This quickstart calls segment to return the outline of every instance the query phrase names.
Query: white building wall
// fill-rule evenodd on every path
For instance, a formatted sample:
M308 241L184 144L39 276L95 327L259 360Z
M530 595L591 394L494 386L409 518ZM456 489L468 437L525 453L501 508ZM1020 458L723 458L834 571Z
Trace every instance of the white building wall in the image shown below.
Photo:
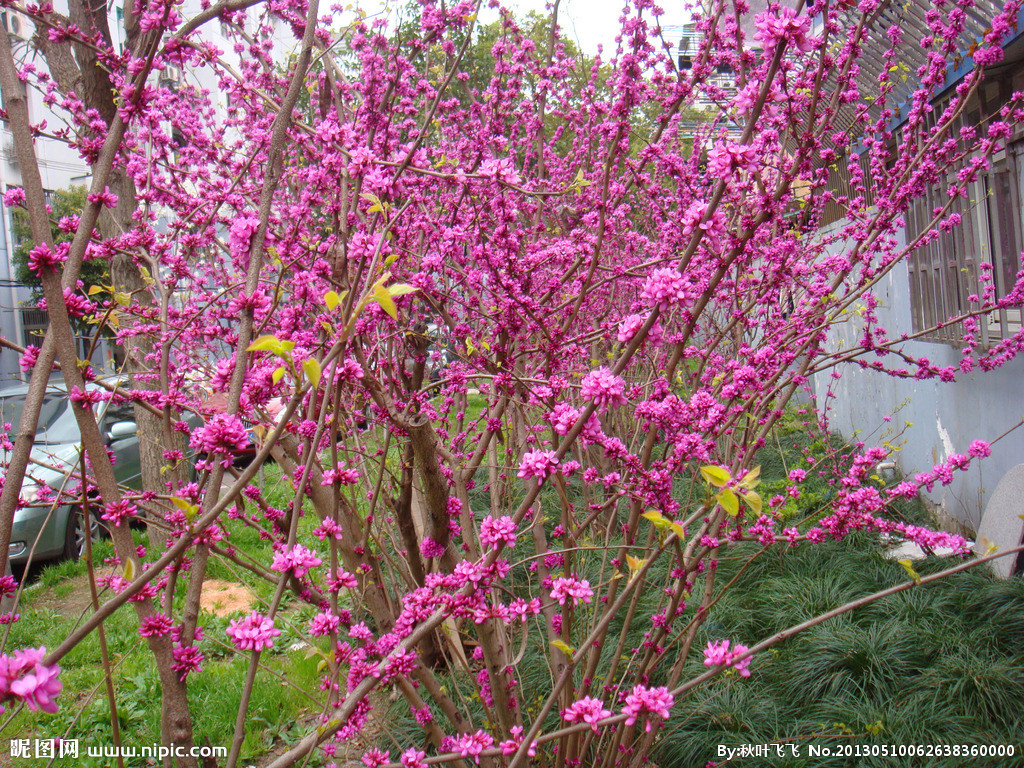
M849 364L835 370L841 375L836 381L828 371L815 377L816 405L826 413L829 427L851 440L861 440L870 446L889 441L900 448L892 457L905 476L929 470L953 453L966 454L972 439L994 440L1024 418L1024 358L1019 357L991 372L960 373L954 382L897 378ZM977 529L984 507L1000 479L1013 467L1024 462L1024 427L993 444L991 457L973 461L968 471L954 473L954 482L948 486L936 485L932 492L923 492L924 497L950 518L972 530ZM909 279L906 263L901 261L877 286L876 295L882 305L877 308L878 324L887 329L890 339L912 331ZM958 366L961 350L946 344L910 340L902 348L913 357L926 357L936 366ZM833 327L829 343L838 348L853 348L862 334L862 322L855 319ZM881 360L891 367L903 367L894 357Z

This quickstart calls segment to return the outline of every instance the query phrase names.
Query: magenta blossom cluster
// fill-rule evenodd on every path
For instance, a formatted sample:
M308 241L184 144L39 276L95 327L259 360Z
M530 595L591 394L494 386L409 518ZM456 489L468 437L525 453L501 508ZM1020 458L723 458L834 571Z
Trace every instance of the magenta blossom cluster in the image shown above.
M536 478L541 482L558 471L559 463L555 452L548 450L539 450L526 453L522 459L518 474L519 478Z
M45 243L41 243L32 249L29 253L27 265L30 271L41 277L46 272L55 270L58 266L66 260L66 255L56 251Z
M573 576L553 578L550 596L561 605L569 604L575 606L584 603L590 603L594 593L588 581L579 579Z
M235 646L241 650L260 651L273 647L273 637L280 636L281 631L275 627L273 620L253 610L249 615L241 619L233 619L226 630L226 634L231 638Z
M643 294L646 299L664 311L676 306L685 306L691 303L695 296L695 291L689 280L677 270L673 268L660 268L651 273L643 288Z
M44 647L15 650L14 655L0 654L0 701L13 700L23 702L33 711L57 712L58 707L54 699L61 691L63 685L58 678L60 671L59 665L45 665L41 662L47 653Z
M305 576L309 570L322 564L322 560L317 556L316 552L299 543L288 549L275 553L271 569L282 573L291 571L297 579Z
M488 514L481 523L480 534L481 542L486 545L493 546L502 543L509 548L515 546L517 535L517 527L513 519L507 516L496 518Z
M650 688L643 685L637 685L626 695L622 712L627 715L626 726L633 725L642 715L651 715L664 720L670 717L670 710L674 702L674 698L666 686L661 686L654 688ZM652 721L648 718L645 725L645 731L650 732L652 728Z
M601 700L591 697L585 697L576 701L563 711L563 718L570 723L581 722L589 724L596 734L598 721L612 716L613 712L605 708Z
M248 430L237 415L225 413L217 413L206 424L193 432L190 441L192 447L206 454L222 453L229 454L245 449L249 444ZM225 460L230 466L230 459Z
M185 468L185 435L202 455L194 483L169 470L124 502L100 488L120 563L164 558L156 539L140 553L124 530L136 512L172 497L213 513L208 493L219 494L226 512L202 530L179 508L166 513L173 555L152 584L133 584L120 572L100 578L123 597L129 588L164 682L202 672L203 654L160 597L185 578L200 584L209 565L185 545L207 545L210 557L237 557L232 538L242 526L273 546L273 564L244 572L291 590L312 619L302 628L328 655L319 684L322 712L302 743L321 741L326 765L367 729L381 688L404 696L423 731L386 751L367 750L364 765L412 768L550 750L569 768L604 760L639 761L673 706L672 654L715 608L717 557L739 541L794 547L869 529L963 551L963 540L887 519L888 505L953 478L993 450L982 441L891 490L872 478L888 451L862 448L833 466L810 454L764 505L755 488L758 457L798 392L848 365L908 379L948 380L1003 364L1024 349L1024 333L1002 324L1002 337L981 332L991 318L1024 305L1024 280L987 263L960 275L971 318L942 317L944 334L965 332L959 365L930 363L902 328L885 329L873 289L910 253L965 238L971 189L988 177L1024 122L1024 96L1004 87L1013 72L993 69L1016 26L1021 0L993 14L971 0L906 10L911 24L893 24L875 0L789 9L771 2L753 19L743 3L697 4L689 68L662 46L661 12L651 0L626 2L615 49L597 59L579 55L558 36L503 12L483 31L471 0L415 0L398 35L388 22L294 0L216 9L191 24L181 4L155 0L138 6L139 44L109 50L102 35L66 21L47 3L22 5L55 47L96 57L81 73L105 80L74 91L27 59L18 72L60 117L48 127L91 167L97 190L81 214L60 219L61 244L32 248L28 263L77 323L69 330L50 305L54 333L92 326L133 350L131 399L161 416L160 448L171 469ZM292 483L294 499L277 506L256 482L239 494L222 474L253 441L249 423ZM73 274L85 260L138 266L139 291L88 287ZM226 635L241 650L266 651L280 634L270 618L255 612L232 621ZM529 690L521 647L558 679L568 646L583 663L558 692ZM784 516L819 475L831 484L829 507L799 529ZM718 640L703 653L709 666L749 675L748 648ZM83 465L89 487L110 476L101 445ZM49 365L49 346L24 350L23 370ZM77 383L75 401L92 406L108 393ZM968 49L978 65L958 84L950 80ZM307 31L315 44L301 56L281 57ZM644 607L631 623L609 615L623 604ZM466 691L446 684L453 669L470 669ZM971 126L979 92L993 96L981 122ZM933 232L912 232L929 211L941 222ZM9 188L4 202L22 207L34 196ZM665 579L630 578L654 561ZM834 334L853 326L852 342L837 350ZM713 75L735 72L735 92ZM554 729L584 732L557 742Z
M710 667L723 666L729 666L735 669L740 676L746 677L750 676L749 666L751 655L737 662L737 658L748 652L748 647L740 644L730 647L730 640L724 639L716 643L709 641L704 653L704 665Z
M625 390L625 383L622 378L615 375L606 367L602 367L587 374L581 382L581 394L584 399L593 401L597 405L599 410L603 411L626 403Z

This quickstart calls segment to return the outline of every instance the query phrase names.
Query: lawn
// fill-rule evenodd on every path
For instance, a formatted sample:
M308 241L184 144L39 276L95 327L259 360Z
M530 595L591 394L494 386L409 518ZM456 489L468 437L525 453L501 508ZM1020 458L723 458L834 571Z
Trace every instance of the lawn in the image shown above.
M320 655L311 645L305 626L315 611L298 601L287 597L275 624L283 632L260 658L263 666L250 704L241 766L300 735L321 711L321 704L303 691L318 692ZM265 607L274 586L253 579L236 564L214 555L209 564L205 584L237 586L243 580L250 585L250 606L228 612L216 599L200 615L205 638L197 644L205 655L202 672L189 677L189 699L196 721L196 744L229 745L250 654L237 653L224 632L231 619ZM61 710L55 715L33 713L24 708L4 714L2 730L5 739L62 737L82 740L81 747L111 745L113 737L98 635L95 631L60 661L63 690L57 700ZM138 747L160 743L159 682L132 611L117 611L103 625L116 695L117 713L124 744ZM9 626L5 648L56 646L92 608L85 562L60 562L39 569L37 579L25 588L19 608L20 620ZM237 558L268 565L272 558L270 545L254 528L232 519L227 522L230 543ZM283 507L292 492L276 466L269 464L264 473L264 496L271 505ZM98 563L114 554L108 540L97 543L93 559ZM176 593L176 613L180 614L188 577L180 579ZM148 544L143 531L133 531L139 545ZM127 759L125 765L146 765L145 758ZM109 566L99 566L99 574L110 572ZM100 593L101 603L109 595Z
M730 671L678 702L654 757L659 768L689 768L720 759L719 746L740 749L745 745L802 746L803 757L742 758L743 766L962 766L958 759L806 758L807 746L956 743L1024 745L1024 583L1020 578L1002 582L981 568L898 594L824 624L753 659L749 679ZM885 544L875 535L860 532L841 542L791 548L743 544L730 548L719 564L720 585L739 575L733 588L723 593L709 621L700 630L695 650L723 638L748 645L810 617L906 579L904 567L884 556ZM317 696L325 646L315 649L304 631L314 609L287 597L275 623L282 632L263 659L249 711L242 766L306 732L323 707ZM230 620L253 608L264 609L274 588L225 558L212 557L206 579L222 585L251 585L252 608L212 604L199 620L206 633L199 645L206 657L202 672L189 678L189 692L199 745L228 746L248 659L229 644L224 631ZM111 744L112 734L97 632L62 659L60 710L54 717L17 710L3 725L4 738L79 738L95 744ZM135 747L160 741L158 681L131 612L121 611L104 623L121 730ZM21 597L21 620L8 627L5 647L55 646L89 610L88 579L84 563L59 563L43 569ZM765 498L783 487L790 469L843 461L844 446L833 437L814 433L795 412L785 419L761 454ZM825 480L835 472L809 472L801 498L781 508L792 525L804 525L826 510L833 490ZM224 521L235 558L267 566L272 558L270 545L257 528L236 518ZM422 732L403 700L396 700L371 738L388 733L402 743ZM292 500L293 490L276 465L269 464L260 478L265 501L280 510ZM517 669L524 691L550 686L540 646L530 649ZM530 555L525 538L513 553L513 578L530 579L522 557ZM642 603L634 619L631 639L639 646L651 613ZM458 673L445 681L470 699L477 695L473 681ZM927 522L920 504L906 502L895 513L915 522ZM914 565L921 575L940 570L949 562L934 557ZM315 547L311 514L300 521L300 540ZM698 649L689 663L688 675L704 672ZM692 498L698 490L680 479L678 498ZM108 542L97 544L96 562L113 554ZM973 759L972 765L1010 765L1005 759ZM470 405L472 422L485 404L478 395ZM474 494L474 505L489 502L483 485ZM175 612L180 612L186 580L179 582ZM542 497L542 506L556 511L558 499ZM570 497L580 492L575 481L566 485ZM308 765L323 765L319 752ZM139 544L146 544L143 532L135 532Z

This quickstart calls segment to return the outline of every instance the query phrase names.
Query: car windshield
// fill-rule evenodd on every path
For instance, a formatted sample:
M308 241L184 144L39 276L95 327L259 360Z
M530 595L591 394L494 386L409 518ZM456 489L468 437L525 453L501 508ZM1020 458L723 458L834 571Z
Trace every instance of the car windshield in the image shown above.
M48 393L44 398L37 427L36 443L52 444L73 443L79 442L79 430L67 396L59 393ZM12 424L12 429L16 430L24 407L26 394L13 395L0 396L0 422Z

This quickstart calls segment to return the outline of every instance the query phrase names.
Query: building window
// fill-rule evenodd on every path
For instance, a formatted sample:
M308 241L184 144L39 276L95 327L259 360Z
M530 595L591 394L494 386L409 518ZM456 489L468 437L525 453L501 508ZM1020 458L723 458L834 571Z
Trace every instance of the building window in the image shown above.
M1021 251L1024 246L1024 210L1021 205L1024 182L1024 145L1019 126L1015 141L992 157L991 168L968 188L967 198L956 199L948 212L959 214L962 223L911 252L908 259L913 330L927 340L959 345L963 343L964 323L949 320L978 310L985 286L982 282L982 265L991 264L991 281L996 299L1003 298L1012 289L1021 266ZM913 204L907 214L907 243L912 243L931 227L935 211L948 203L947 188L956 180L952 173L945 183L938 184ZM984 348L1010 337L1021 329L1022 313L1020 308L994 310L977 317L976 339ZM999 108L988 103L983 110L968 110L965 121L978 125L983 132L987 123L980 121L981 114L991 114ZM940 103L933 114L941 114L943 107Z

